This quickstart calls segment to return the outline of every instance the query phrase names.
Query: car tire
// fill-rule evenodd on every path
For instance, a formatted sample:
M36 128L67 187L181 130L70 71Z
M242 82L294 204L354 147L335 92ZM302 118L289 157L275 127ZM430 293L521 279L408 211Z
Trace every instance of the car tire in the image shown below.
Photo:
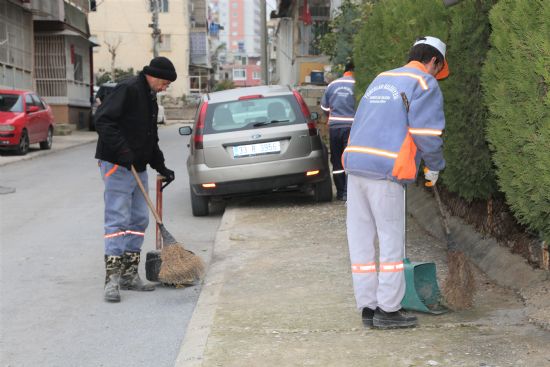
M51 149L53 141L53 129L51 126L48 130L48 132L46 140L42 141L39 143L40 147L40 149L44 150L48 150Z
M208 216L209 214L209 197L196 195L191 187L190 188L191 204L193 216L198 217L204 216Z
M26 130L23 130L22 132L20 141L15 151L17 155L25 155L28 153L30 144L28 134Z
M332 201L333 197L333 193L332 182L331 178L329 174L327 174L325 179L318 183L314 184L313 191L314 189L314 200L317 202L328 202Z

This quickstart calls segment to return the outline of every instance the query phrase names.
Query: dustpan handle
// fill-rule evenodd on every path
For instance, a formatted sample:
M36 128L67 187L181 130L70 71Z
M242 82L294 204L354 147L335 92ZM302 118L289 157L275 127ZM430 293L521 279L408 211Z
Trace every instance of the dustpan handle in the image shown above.
M153 214L155 218L157 223L162 226L162 220L159 215L155 209L153 204L142 183L134 166L132 164L131 169L131 170L140 189L146 201L148 206Z
M403 192L404 190L403 196L404 204L403 202L404 213L403 232L403 258L406 259L407 257L406 251L407 233L407 185L403 185Z

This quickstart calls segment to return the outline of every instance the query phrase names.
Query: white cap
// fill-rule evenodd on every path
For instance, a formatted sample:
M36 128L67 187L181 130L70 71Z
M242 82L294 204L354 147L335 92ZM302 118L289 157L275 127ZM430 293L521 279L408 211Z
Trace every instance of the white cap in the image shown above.
M424 39L417 40L414 44L413 46L415 46L419 44L426 44L431 46L437 49L443 56L445 59L446 49L446 44L444 43L439 39L435 37L427 36L424 37Z
M448 64L445 56L446 52L446 44L436 37L426 36L419 40L414 43L413 47L419 44L426 44L431 46L438 50L442 54L444 58L443 64L443 68L440 70L436 76L436 79L440 80L446 78L450 73Z

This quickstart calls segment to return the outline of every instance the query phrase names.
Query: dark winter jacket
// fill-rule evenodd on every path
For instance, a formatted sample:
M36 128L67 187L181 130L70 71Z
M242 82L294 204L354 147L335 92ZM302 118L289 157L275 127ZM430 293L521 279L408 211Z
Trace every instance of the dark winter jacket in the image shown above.
M133 163L137 171L145 171L147 163L156 170L164 168L164 156L158 145L158 137L157 122L158 106L156 100L156 94L151 90L143 72L118 84L113 91L103 102L99 107L95 115L95 126L99 136L95 157L115 164L126 165L129 161Z

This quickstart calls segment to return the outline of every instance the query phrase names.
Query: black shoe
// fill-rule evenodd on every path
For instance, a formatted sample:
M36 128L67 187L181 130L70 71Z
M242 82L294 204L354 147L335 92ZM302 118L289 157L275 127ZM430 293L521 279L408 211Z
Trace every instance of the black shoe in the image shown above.
M347 194L343 194L341 195L337 195L337 200L343 201L347 201Z
M362 321L364 326L368 328L373 327L373 319L375 312L375 311L367 307L364 307L362 311Z
M378 307L374 314L373 321L373 327L382 329L399 328L406 328L415 327L417 324L417 317L408 313L402 309L394 312L385 312Z

